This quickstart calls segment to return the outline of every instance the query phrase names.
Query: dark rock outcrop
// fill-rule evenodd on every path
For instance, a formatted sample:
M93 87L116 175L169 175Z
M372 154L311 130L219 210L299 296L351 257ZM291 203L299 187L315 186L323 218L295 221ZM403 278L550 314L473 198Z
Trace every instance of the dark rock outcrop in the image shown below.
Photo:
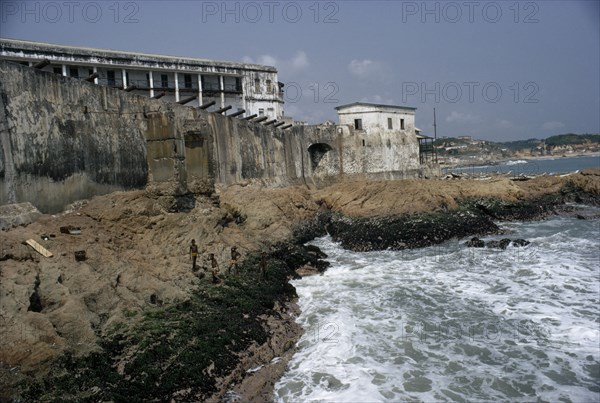
M530 244L530 241L528 241L524 239L516 239L512 240L512 245L516 247L522 247L526 246Z
M482 248L485 246L485 242L477 237L474 237L469 240L470 241L465 242L465 246L469 247Z
M505 249L511 244L516 247L522 247L526 246L530 244L530 242L524 239L516 239L512 240L507 238L505 238L498 240L492 240L486 243L485 241L478 238L478 237L474 237L464 243L466 247L482 248L485 247L492 248Z
M456 211L458 212L409 215L393 217L352 219L345 217L334 217L326 229L335 241L339 241L345 249L357 251L367 251L389 249L396 250L421 247L437 244L453 238L459 238L475 234L493 234L498 232L498 226L487 216L467 211Z
M544 195L533 199L511 202L497 198L484 198L470 199L462 201L458 210L444 213L427 213L369 218L351 218L339 215L332 215L327 227L328 233L346 249L357 251L366 251L390 249L394 250L423 247L440 243L453 238L460 238L473 235L500 234L500 230L494 221L526 221L543 219L550 216L567 213L573 216L577 208L566 203L583 203L594 206L600 205L600 196L592 191L587 191L569 181L560 192ZM516 247L526 246L530 242L520 239L512 241L508 238L486 242L473 238L464 244L469 247L483 247L505 249L512 243Z
M316 238L327 235L326 228L331 221L331 212L327 210L322 210L313 219L302 223L296 227L293 233L293 238L300 244L308 242Z
M505 249L510 245L511 241L511 240L507 238L505 238L498 240L494 240L487 242L486 247L489 248L495 248L504 250Z

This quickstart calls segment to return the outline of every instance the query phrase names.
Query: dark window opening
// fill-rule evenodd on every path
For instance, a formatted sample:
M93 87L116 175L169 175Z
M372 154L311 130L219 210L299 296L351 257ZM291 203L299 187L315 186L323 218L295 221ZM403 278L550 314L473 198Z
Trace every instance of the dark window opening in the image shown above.
M150 87L150 74L148 73L146 73L146 84L149 89Z
M115 76L115 72L111 70L110 70L108 71L107 72L107 82L109 86L115 86L116 84Z
M355 130L363 130L362 123L362 119L356 119L355 118L354 123Z
M394 129L393 128L392 118L388 118L387 121L388 125L388 129L390 130Z
M25 66L29 66L29 62L25 61L26 62L20 62L21 65Z
M272 92L272 84L271 80L267 80L266 83L266 92L269 94L273 93Z
M401 130L405 130L405 125L404 121L405 123L404 119L400 119L400 128Z
M362 142L362 146L365 147L366 143L365 145L365 141L363 138Z
M70 67L69 72L70 77L76 78L80 77L79 76L78 68L71 68Z
M169 84L168 83L168 75L164 74L162 74L161 77L161 87L164 88L168 88Z
M192 76L189 74L184 74L184 88L189 89L193 88L192 87Z
M260 93L260 79L255 79L254 83L255 87L255 91L256 93Z
M61 75L62 75L62 68L60 67L54 67L53 70L54 74Z
M205 76L201 76L201 80L202 86L203 91L211 92L215 92L220 91L220 85L219 81L218 76L212 75L209 75Z
M92 69L88 69L88 76L90 76L94 74L94 70Z
M129 74L129 72L126 72L126 85L129 86L131 85Z

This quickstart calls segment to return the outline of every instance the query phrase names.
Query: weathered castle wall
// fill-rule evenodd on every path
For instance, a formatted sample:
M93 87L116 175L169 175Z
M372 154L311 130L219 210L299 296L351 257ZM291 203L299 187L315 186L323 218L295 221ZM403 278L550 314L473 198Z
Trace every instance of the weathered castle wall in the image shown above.
M142 104L123 99L124 95L105 87L98 87L60 77L50 73L44 73L5 62L0 62L0 104L2 151L0 155L0 203L30 201L42 211L59 211L67 200L76 200L93 194L106 193L110 191L144 186L147 179L146 153L144 135L146 122L138 117L137 111L144 109Z
M318 185L344 180L361 179L392 179L421 175L416 138L389 133L370 133L367 137L348 126L298 126L286 131L185 106L153 99L7 62L0 62L0 204L30 202L43 212L57 212L73 201L117 190L146 188L159 194L180 195L190 193L210 193L214 186L257 181L269 186L281 186L301 184Z
M259 180L266 184L277 186L302 183L303 173L308 174L307 167L303 167L303 154L307 154L299 138L289 131L283 131L270 127L241 120L228 118L210 113L208 119L210 126L214 128L215 136L215 158L216 162L215 177L216 182L222 184L230 184L244 182L254 179Z
M390 132L366 133L362 131L356 131L348 125L331 126L299 126L292 129L293 135L303 139L304 149L308 151L309 168L306 175L316 184L325 184L339 181L371 179L398 179L419 177L423 175L423 168L419 163L419 148L417 138L404 133Z

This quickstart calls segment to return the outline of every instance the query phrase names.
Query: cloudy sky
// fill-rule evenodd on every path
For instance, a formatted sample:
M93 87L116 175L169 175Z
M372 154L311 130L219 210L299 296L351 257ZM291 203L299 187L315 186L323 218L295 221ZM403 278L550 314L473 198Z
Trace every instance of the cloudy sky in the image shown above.
M433 108L437 111L438 136L471 135L478 138L502 141L548 136L565 132L596 133L600 132L600 10L598 1L448 1L239 1L0 1L0 36L5 37L71 45L267 64L279 68L279 79L286 84L286 114L313 123L337 119L334 106L359 101L412 106L417 108L417 125L425 134L432 134Z

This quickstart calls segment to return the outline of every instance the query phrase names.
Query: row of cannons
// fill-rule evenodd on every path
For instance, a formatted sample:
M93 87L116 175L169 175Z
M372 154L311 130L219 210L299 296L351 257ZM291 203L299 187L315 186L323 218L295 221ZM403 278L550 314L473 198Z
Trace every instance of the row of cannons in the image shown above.
M254 123L260 123L264 122L263 125L268 126L273 125L274 128L282 126L281 129L284 130L288 129L294 125L288 124L284 121L277 122L277 119L273 119L269 120L267 116L260 116L260 118L257 114L253 114L242 118L244 120L252 121ZM211 112L218 114L222 114L231 109L232 108L231 104L227 106ZM245 109L241 109L231 114L225 116L230 117L238 117L242 115L246 112ZM199 107L200 109L205 110L215 105L216 101L213 100ZM180 104L186 103L191 101L197 98L196 96L192 96L178 102Z
M256 114L249 115L251 116L242 117L243 120L251 121L254 123L261 123L265 126L273 125L274 128L280 127L284 130L291 128L294 124L288 124L284 121L277 122L277 119L268 120L267 116L259 116ZM36 69L42 69L51 63L47 58L31 66ZM197 99L198 95L192 95L176 102L179 104L184 105ZM233 107L229 105L210 112L217 114L223 114ZM233 113L225 116L233 118L242 116L246 112L245 109L241 109ZM99 73L96 72L83 79L88 82L92 82L99 77ZM214 100L200 106L199 109L206 110L217 104ZM123 89L123 91L130 92L139 88L135 85L130 85ZM160 92L151 97L153 99L159 99L167 94L164 92Z

